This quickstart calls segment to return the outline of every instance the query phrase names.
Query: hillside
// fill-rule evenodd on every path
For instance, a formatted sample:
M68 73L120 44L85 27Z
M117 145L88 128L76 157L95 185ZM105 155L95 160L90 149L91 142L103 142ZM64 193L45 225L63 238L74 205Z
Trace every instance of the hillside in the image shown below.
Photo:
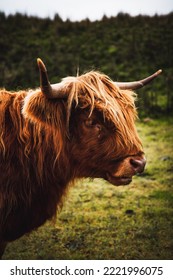
M104 16L101 21L92 22L87 19L80 22L63 21L57 14L52 21L48 18L42 19L19 14L13 15L6 17L1 11L0 16L0 31L2 35L0 38L0 58L1 62L0 67L0 87L5 87L12 90L31 87L37 87L39 84L36 58L41 57L47 66L51 78L51 82L56 82L68 75L76 75L78 66L81 73L88 70L95 69L103 72L115 80L133 80L142 78L154 72L159 69L163 69L163 73L152 85L144 89L140 90L139 97L140 115L156 114L170 114L173 103L173 93L172 89L173 79L173 12L167 15L161 16L156 15L152 17L146 16L140 16L132 17L127 14L120 13L115 17L108 18Z

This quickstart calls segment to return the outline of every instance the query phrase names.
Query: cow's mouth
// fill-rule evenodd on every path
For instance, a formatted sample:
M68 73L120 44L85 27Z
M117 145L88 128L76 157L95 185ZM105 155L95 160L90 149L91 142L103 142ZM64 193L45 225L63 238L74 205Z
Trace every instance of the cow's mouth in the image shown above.
M109 173L106 174L106 179L112 184L117 186L122 185L126 185L130 184L132 180L132 176L124 176L118 177L120 176L115 176Z

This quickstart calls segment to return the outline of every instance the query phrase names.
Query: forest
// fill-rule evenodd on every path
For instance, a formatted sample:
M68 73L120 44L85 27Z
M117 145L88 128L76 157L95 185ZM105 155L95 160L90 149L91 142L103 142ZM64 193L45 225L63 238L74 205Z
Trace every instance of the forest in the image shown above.
M138 80L147 76L159 69L163 69L163 73L150 85L138 91L138 104L140 116L149 117L167 116L172 114L173 94L173 12L167 15L143 16L141 15L132 17L128 14L120 13L115 17L109 17L103 16L102 20L92 21L86 19L79 22L73 22L69 20L63 21L57 13L53 19L47 18L41 18L19 14L6 16L3 12L0 12L0 62L0 88L4 87L9 90L17 90L27 88L39 87L39 79L36 58L40 57L45 63L49 72L49 76L52 83L56 83L64 77L71 75L76 75L78 68L80 74L93 69L103 72L114 80L121 81L127 81Z

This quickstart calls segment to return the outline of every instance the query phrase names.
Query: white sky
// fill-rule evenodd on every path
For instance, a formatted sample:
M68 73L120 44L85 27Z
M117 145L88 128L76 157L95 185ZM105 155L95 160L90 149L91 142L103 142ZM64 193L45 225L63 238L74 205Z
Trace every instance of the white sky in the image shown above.
M11 14L18 12L41 17L49 17L53 18L56 13L59 14L62 19L65 20L68 18L73 21L88 18L91 20L101 19L104 14L108 16L116 16L120 12L124 12L128 13L132 15L144 14L148 15L161 14L166 14L173 11L173 0L0 0L0 11L5 12L6 15Z

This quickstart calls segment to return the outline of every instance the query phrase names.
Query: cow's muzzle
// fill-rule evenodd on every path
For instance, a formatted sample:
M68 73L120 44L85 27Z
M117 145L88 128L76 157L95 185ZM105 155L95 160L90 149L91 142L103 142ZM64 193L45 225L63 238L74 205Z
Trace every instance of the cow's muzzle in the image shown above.
M139 174L143 172L146 164L146 159L143 155L143 157L134 157L130 158L130 162L131 166L134 171L134 174Z
M107 172L106 177L107 180L114 185L118 185L117 186L121 185L125 185L129 184L132 180L132 178L134 175L141 174L144 170L146 163L146 159L143 153L139 155L132 155L128 156L120 161L114 172Z

